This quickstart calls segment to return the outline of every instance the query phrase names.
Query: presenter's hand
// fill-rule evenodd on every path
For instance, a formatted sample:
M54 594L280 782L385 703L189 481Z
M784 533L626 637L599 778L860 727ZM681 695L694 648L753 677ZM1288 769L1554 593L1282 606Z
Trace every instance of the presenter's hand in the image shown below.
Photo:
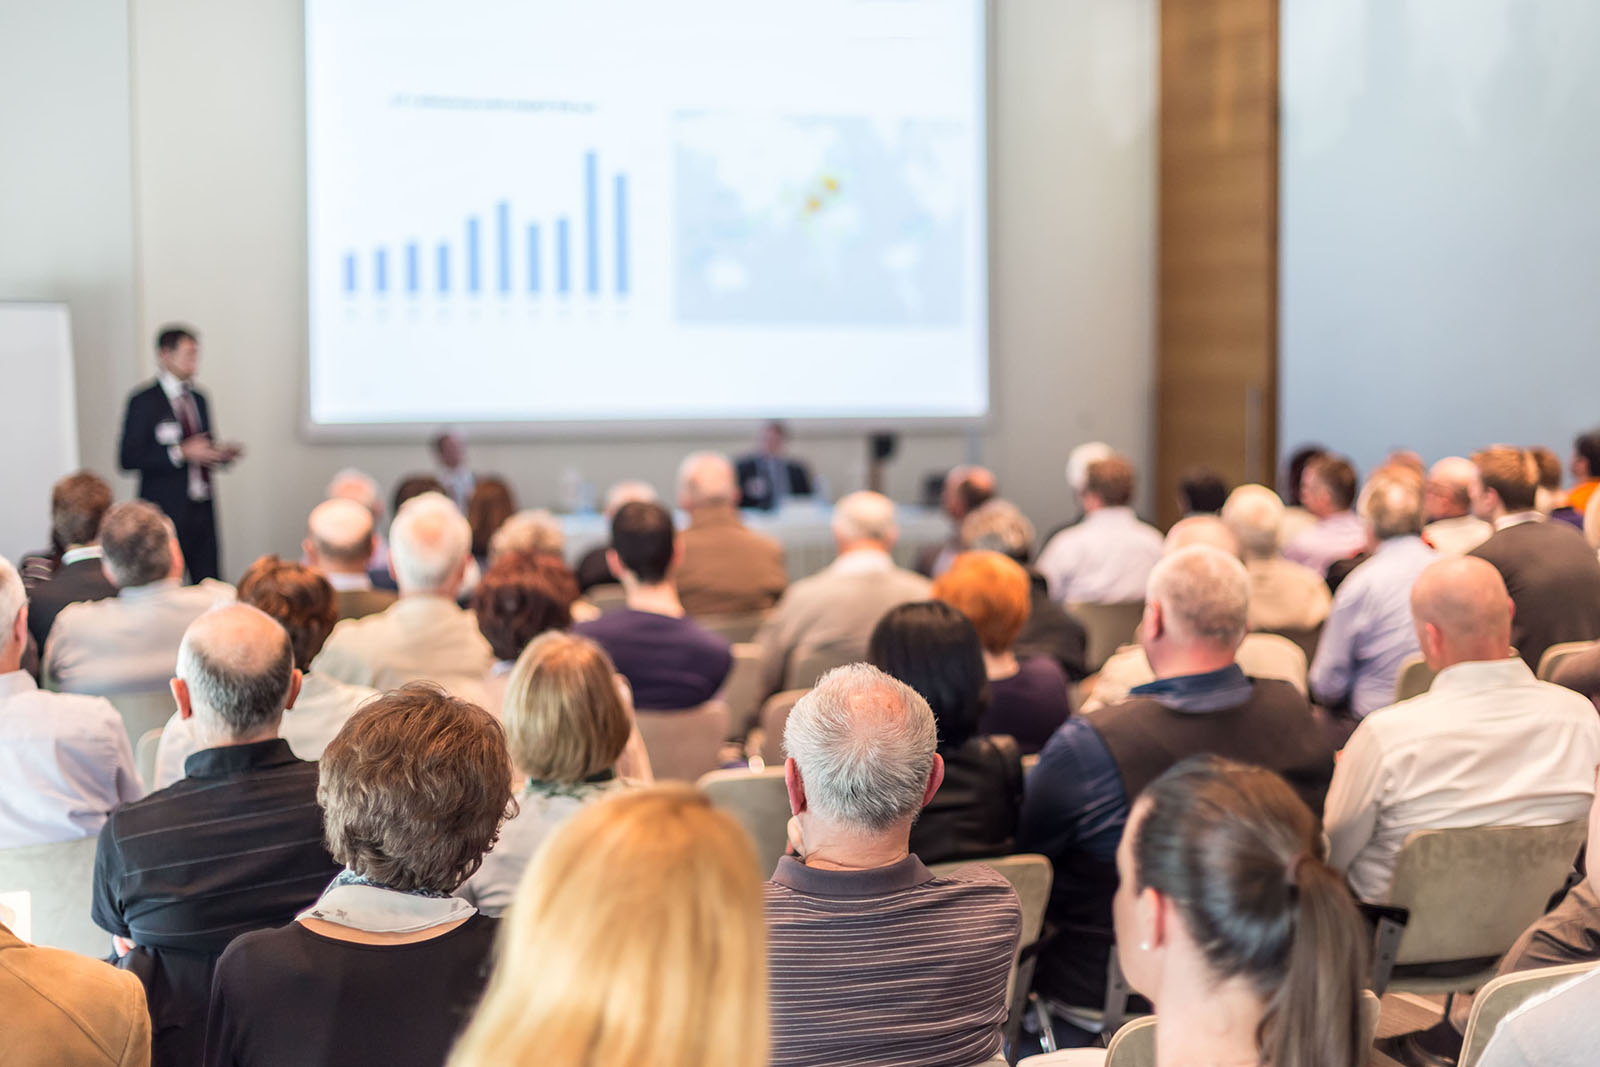
M209 436L205 434L195 434L184 439L179 446L185 460L192 463L213 463L216 452L211 443Z
M214 448L218 455L217 463L221 465L229 464L243 454L244 450L239 443L223 443Z

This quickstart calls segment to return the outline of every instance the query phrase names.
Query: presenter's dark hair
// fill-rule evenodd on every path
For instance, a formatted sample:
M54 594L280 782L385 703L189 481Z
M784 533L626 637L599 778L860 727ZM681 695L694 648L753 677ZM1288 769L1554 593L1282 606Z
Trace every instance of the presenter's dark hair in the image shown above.
M1266 1007L1257 1036L1263 1062L1278 1067L1359 1067L1366 1059L1360 1016L1368 936L1342 878L1326 864L1317 819L1282 778L1270 771L1207 755L1181 761L1150 785L1139 798L1146 810L1136 824L1132 851L1136 892L1150 887L1173 900L1212 973L1220 980L1240 978L1251 986Z
M664 506L653 502L632 502L622 506L613 517L611 531L611 546L624 566L646 585L661 582L666 576L672 561L675 536L672 515Z
M1189 469L1180 479L1179 494L1186 514L1219 514L1230 491L1228 484L1218 472L1211 468L1203 466Z
M156 339L156 344L159 351L168 352L176 350L183 341L197 342L197 336L191 328L174 324L163 327L159 332Z
M980 637L972 623L959 610L941 601L904 603L890 610L878 621L869 639L867 658L872 665L911 687L928 702L936 720L940 750L958 747L977 734L979 720L988 707L990 696Z
M1575 438L1573 450L1587 462L1590 478L1600 478L1600 427L1597 427Z

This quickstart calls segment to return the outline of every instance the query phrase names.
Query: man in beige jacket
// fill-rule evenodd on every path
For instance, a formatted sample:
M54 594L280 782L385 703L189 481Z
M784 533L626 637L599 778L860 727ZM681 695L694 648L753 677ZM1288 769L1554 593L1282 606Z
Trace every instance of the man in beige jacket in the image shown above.
M10 1067L149 1067L151 1054L151 1032L143 988L136 976L89 957L62 950L31 945L18 938L4 923L0 923L0 1050L0 1060Z

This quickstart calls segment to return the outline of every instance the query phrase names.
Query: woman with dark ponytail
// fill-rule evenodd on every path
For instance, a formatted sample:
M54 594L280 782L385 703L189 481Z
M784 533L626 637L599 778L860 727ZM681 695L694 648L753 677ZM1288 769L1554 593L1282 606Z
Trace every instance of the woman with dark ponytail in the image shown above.
M1116 950L1129 983L1153 1002L1157 1012L1157 1064L1161 1067L1234 1064L1264 1067L1359 1067L1368 1059L1359 1018L1368 936L1342 879L1326 865L1317 820L1282 779L1270 771L1211 757L1194 757L1176 765L1145 789L1132 809L1117 856L1120 884L1115 902Z

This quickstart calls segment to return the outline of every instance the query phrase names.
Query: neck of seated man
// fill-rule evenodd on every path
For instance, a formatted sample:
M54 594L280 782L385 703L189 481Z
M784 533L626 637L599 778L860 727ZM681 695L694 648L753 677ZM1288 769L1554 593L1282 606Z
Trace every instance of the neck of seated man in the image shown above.
M1193 644L1176 645L1147 643L1144 649L1154 675L1159 680L1212 673L1236 664L1236 650L1211 645Z
M804 812L794 818L799 839L798 858L809 868L838 871L862 871L892 866L909 856L909 838L912 820L908 818L881 830L873 830L824 818L811 812Z
M670 577L658 583L641 583L630 573L625 573L622 580L627 608L636 611L680 618L686 614L680 600L674 583Z

